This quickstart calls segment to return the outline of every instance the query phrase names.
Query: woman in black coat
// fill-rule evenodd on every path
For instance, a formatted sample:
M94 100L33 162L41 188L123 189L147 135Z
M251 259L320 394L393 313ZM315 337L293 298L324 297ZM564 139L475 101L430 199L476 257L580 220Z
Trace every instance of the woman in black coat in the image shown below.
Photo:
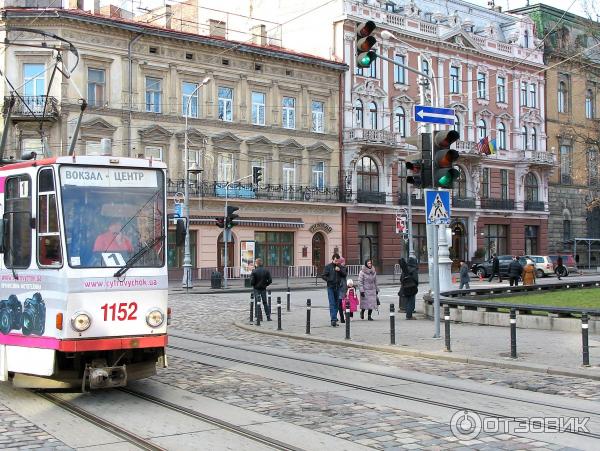
M398 294L406 299L406 319L408 320L417 319L412 316L415 309L416 297L418 290L418 266L416 258L409 257L408 262L403 258L400 259L399 263L402 270L401 277L401 288Z

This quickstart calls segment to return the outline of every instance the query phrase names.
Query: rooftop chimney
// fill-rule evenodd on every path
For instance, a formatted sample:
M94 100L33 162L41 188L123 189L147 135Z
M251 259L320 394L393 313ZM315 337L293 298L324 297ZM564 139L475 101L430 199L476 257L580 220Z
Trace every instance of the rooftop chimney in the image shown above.
M252 43L263 46L267 46L267 36L266 27L263 23L262 24L251 27Z

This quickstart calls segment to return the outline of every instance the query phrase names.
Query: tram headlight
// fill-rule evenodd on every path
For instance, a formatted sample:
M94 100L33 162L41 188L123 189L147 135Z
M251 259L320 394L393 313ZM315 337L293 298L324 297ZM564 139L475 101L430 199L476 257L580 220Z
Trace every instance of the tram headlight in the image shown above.
M149 326L153 328L157 328L161 326L163 324L164 320L164 316L163 312L159 309L152 309L146 316L146 321Z
M91 325L91 317L87 313L83 312L76 312L71 319L71 325L73 329L79 332L82 332L88 329Z

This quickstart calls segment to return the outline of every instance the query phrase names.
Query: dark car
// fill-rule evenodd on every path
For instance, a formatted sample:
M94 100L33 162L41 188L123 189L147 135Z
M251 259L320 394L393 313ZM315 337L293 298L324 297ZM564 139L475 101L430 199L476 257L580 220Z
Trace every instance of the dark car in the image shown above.
M575 258L571 255L560 255L563 259L563 265L567 268L567 273L562 277L567 276L571 273L578 273L579 271L576 262ZM553 269L555 269L557 264L557 260L559 255L549 255L549 257L553 264Z
M477 263L473 264L471 268L472 272L476 274L477 276L488 277L492 274L492 257L486 262ZM498 255L500 273L502 277L508 277L508 267L514 257L511 255ZM519 261L523 267L527 264L534 263L531 259L524 257L519 257Z

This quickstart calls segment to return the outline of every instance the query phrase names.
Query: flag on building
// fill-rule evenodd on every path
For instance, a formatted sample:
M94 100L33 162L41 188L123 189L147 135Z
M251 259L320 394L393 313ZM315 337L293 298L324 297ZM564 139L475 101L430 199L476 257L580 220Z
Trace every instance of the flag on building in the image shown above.
M496 154L497 150L497 148L496 139L494 139L489 141L489 150L491 155Z
M478 152L481 154L488 155L491 153L490 150L488 137L487 136L483 138L482 138L477 145Z

